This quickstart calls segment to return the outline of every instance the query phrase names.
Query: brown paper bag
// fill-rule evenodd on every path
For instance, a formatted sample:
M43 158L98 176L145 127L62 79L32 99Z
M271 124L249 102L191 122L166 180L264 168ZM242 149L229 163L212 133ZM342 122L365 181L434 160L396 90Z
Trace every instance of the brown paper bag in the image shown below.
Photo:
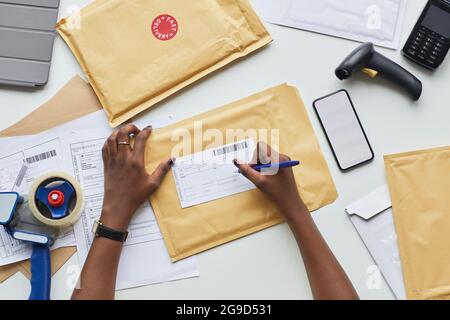
M88 78L108 116L111 125L115 127L210 73L268 44L272 39L255 13L247 0L197 0L193 1L179 0L110 0L108 1L95 1L81 10L80 23L79 27L70 18L62 19L57 26L58 31L73 52Z
M450 299L450 151L450 147L385 156L385 162L393 208L394 218L397 234L406 291L409 299Z
M31 113L22 120L0 133L0 137L27 135L35 134L96 111L100 110L101 106L95 94L90 86L77 75L69 81L53 98ZM62 267L65 263L76 251L75 247L56 249L51 253L52 267L52 273L54 273ZM22 271L25 276L29 278L31 277L29 261L24 261L11 265L0 267L0 283L7 279L18 271Z
M200 145L202 149L220 146L231 142L205 141L201 134L194 134L195 122L201 121L203 132L210 129L217 130L225 137L228 129L244 132L242 136L234 140L239 141L254 137L245 136L245 132L249 132L253 129L262 130L266 133L279 131L280 151L302 162L294 170L299 190L308 208L312 211L331 203L337 198L337 193L326 162L321 151L302 101L295 87L282 85L220 108L156 131L150 137L146 150L146 167L148 172L152 172L160 162L168 158L178 143L172 139L172 135L180 131L188 132L191 138L191 146ZM185 209L181 208L173 176L169 173L162 185L150 199L171 258L176 261L282 222L281 217L272 203L266 199L259 190L253 190ZM271 144L269 133L266 140L263 136L255 137L261 141Z

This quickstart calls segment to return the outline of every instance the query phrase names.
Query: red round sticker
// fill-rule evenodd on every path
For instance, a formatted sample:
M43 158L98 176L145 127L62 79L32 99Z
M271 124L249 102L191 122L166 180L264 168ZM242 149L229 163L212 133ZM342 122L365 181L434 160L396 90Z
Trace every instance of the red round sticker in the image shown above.
M153 34L158 40L165 41L173 39L176 35L178 31L178 23L176 19L172 16L167 14L164 14L157 17L153 20L151 29Z

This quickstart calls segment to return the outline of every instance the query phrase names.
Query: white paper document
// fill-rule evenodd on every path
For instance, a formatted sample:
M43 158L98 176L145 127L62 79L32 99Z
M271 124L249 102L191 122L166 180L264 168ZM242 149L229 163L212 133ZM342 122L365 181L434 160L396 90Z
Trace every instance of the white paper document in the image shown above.
M26 196L32 183L44 173L55 171L62 171L63 161L61 143L60 137L50 137L46 134L42 134L31 140L21 148L15 147L16 151L14 153L6 155L0 155L0 192L14 191ZM30 244L13 239L6 231L3 226L0 226L0 266L5 265L25 260L31 257L32 248ZM61 247L72 246L76 243L71 226L62 230L51 249L53 250Z
M65 135L71 132L82 130L88 130L94 128L99 128L107 130L110 130L107 120L106 116L103 110L100 110L87 115L65 123L45 131L38 135L31 135L8 137L4 137L0 138L0 154L8 153L8 150L17 146L22 146L27 144L27 141L36 141L37 136L45 135L60 136Z
M249 139L231 144L182 157L176 159L175 164L172 171L182 208L186 208L254 189L256 188L254 184L237 172L237 168L232 162L235 158L248 163L252 158L255 148L255 144L253 140Z
M129 235L123 249L117 275L116 288L118 290L186 278L198 276L196 257L189 258L176 263L172 263L167 251L153 211L147 201L135 214L128 229ZM80 263L84 264L94 237L92 230L95 221L100 219L104 193L104 176L103 171L102 148L110 132L103 130L90 130L71 135L65 143L68 148L69 159L67 169L72 170L71 175L75 176L82 188L85 199L85 209L79 221L75 224L74 229ZM154 128L160 127L166 124L164 120L151 121Z
M92 227L94 221L98 219L101 213L103 198L103 164L101 150L106 139L113 131L108 125L102 110L37 135L0 139L0 191L16 191L21 194L27 194L32 182L42 174L55 171L62 171L76 177L82 188L85 201L85 208L82 216L75 226L67 229L56 242L52 249L62 246L76 245L80 262L84 263L93 240ZM129 227L129 236L123 250L117 277L117 290L192 277L199 275L195 256L173 264L168 254L151 207L147 202L137 212ZM31 254L31 245L12 239L1 226L0 229L0 265L28 259ZM153 125L154 129L172 123L172 117L154 119L146 119L145 125ZM25 160L27 168L25 174L20 174Z
M400 40L406 6L406 0L290 0L252 0L252 3L259 14L266 22L283 25L362 42L371 42L375 44L393 49L398 49L400 45Z
M360 200L349 206L345 210L350 216L351 220L390 287L398 299L406 300L406 295L403 280L402 268L397 241L397 236L393 219L392 205L387 184L386 184Z

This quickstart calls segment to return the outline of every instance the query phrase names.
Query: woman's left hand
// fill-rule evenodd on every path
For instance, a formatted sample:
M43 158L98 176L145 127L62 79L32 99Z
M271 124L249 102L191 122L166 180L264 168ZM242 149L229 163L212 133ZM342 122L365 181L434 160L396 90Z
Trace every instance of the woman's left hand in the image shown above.
M111 228L119 230L126 230L135 212L157 189L160 185L163 179L173 164L173 159L168 159L160 164L158 168L152 174L148 174L145 168L144 157L146 143L152 131L152 127L148 127L141 131L134 125L130 124L123 127L112 134L105 143L102 152L104 167L104 186L105 190L102 215L101 220L104 225ZM134 135L135 141L134 146L131 145L130 136Z

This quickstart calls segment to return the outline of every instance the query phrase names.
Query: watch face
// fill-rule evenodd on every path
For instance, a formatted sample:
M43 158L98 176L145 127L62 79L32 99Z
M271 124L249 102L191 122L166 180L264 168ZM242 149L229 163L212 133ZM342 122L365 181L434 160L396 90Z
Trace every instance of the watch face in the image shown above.
M92 227L92 233L96 234L99 226L100 225L99 221L95 221Z

